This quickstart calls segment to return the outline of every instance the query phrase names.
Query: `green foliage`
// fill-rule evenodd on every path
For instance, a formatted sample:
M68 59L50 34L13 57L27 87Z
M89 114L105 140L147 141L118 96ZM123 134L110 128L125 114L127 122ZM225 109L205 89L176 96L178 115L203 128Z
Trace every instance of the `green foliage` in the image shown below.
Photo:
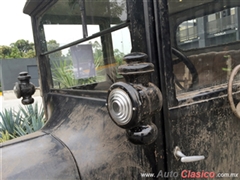
M34 45L34 43L31 43L27 40L20 39L15 42L10 44L10 46L0 45L0 59L6 59L23 58L31 58L36 56ZM47 43L48 51L50 51L59 47L59 43L56 42L56 40L49 40ZM51 59L57 59L62 57L62 55L61 51L59 51L49 55Z
M93 51L94 63L96 68L104 65L103 57L102 46L98 43L100 42L95 41L94 43L91 43L91 41L88 43L92 44L92 46L94 53Z
M98 67L104 65L103 56L102 46L96 41L93 43L91 41L88 43L92 44L93 49L94 61L96 67ZM119 49L115 49L113 53L114 53L114 58L116 61L117 65L121 65L123 63L124 53L122 53Z
M53 61L52 64L53 66L52 71L52 75L55 86L56 85L60 86L60 88L66 88L83 85L88 84L90 84L96 82L96 78L94 77L83 79L75 79L74 73L73 70L73 65L71 61L63 60L61 61Z
M44 112L41 106L39 109L37 102L35 105L30 105L22 107L20 107L20 111L23 117L22 120L23 120L20 126L16 126L16 131L19 136L21 136L32 133L40 129L44 126L45 123Z
M9 131L2 131L0 135L0 143L2 143L11 139L16 138L7 132Z
M98 7L98 12L102 12L101 13L105 18L105 16L111 18L109 17L114 17L114 18L118 17L123 13L125 5L126 2L117 0L110 0L112 1L106 0L101 0L101 5L94 3L99 3L99 1L92 1L91 3L93 7ZM81 1L75 0L69 0L68 3L70 9L75 9L81 7Z
M30 50L26 53L24 54L24 58L32 58L36 56L35 50L33 49L31 50Z
M10 46L0 46L0 59L5 59L22 58L31 58L36 56L35 53L34 44L29 42L30 41L26 40L20 39L21 40L17 40L15 43L11 43Z
M29 42L30 41L21 39L19 40L18 40L14 43L10 44L11 47L18 49L21 54L27 53L29 50L33 50L34 48L34 44Z
M20 116L20 111L16 113L13 109L5 109L1 114L0 112L1 119L2 117L2 122L0 122L0 132L6 132L6 131L14 137L18 136L17 135L15 130L15 126L20 126L22 121L21 117Z
M0 46L0 59L1 59L9 58L11 55L11 51L12 53L11 47L7 46Z
M78 85L78 81L79 80L75 79L73 72L73 66L71 64L69 65L67 60L62 60L64 61L54 61L52 62L53 66L52 73L53 81L57 84L62 88L66 88Z
M20 109L16 112L12 109L5 109L0 115L2 119L2 122L0 122L0 142L2 142L31 133L36 131L42 128L45 123L45 121L44 112L42 107L38 107L38 106L37 102L33 105L28 105L24 107L20 107Z
M123 63L124 53L123 54L120 50L116 49L114 51L114 57L116 60L118 66L122 64Z
M55 40L49 40L47 43L47 47L48 51L54 50L55 49L59 47L61 45ZM49 56L51 60L59 60L62 56L62 52L61 51L57 51L57 52L50 54Z

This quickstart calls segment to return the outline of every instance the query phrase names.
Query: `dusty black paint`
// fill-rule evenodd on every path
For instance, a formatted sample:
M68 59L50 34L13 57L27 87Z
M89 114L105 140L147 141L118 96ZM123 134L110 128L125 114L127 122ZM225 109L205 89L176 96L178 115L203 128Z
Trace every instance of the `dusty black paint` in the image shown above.
M239 172L240 160L239 162L240 152L238 151L240 144L240 134L239 130L240 126L239 119L236 118L231 111L226 95L223 95L213 99L190 103L190 104L172 108L170 111L171 116L169 122L171 130L170 143L169 155L171 160L169 165L170 169L180 173L182 170L187 169L194 171L204 170L207 171L214 171L215 173L224 172ZM171 152L175 146L179 146L185 155L205 155L206 160L193 163L183 163L176 161Z
M129 26L129 29L131 33L132 49L131 53L132 52L142 52L147 53L146 38L145 24L144 20L143 7L143 1L135 0L130 0L132 1L127 1L128 9L128 20L131 22Z
M1 161L0 167L1 171L1 178L4 179L79 179L79 174L76 165L72 156L68 149L61 144L61 143L51 136L40 131L14 140L0 146L3 155Z
M56 94L49 95L49 103L54 104L52 116L48 123L43 129L44 132L52 134L66 144L73 154L77 162L81 175L82 179L109 179L112 177L136 179L140 178L140 173L151 171L152 162L153 160L150 155L145 153L145 151L150 151L148 146L138 146L134 145L127 140L124 130L116 126L111 120L105 106L105 100L70 96L60 96ZM59 109L64 109L60 113Z
M240 155L238 150L240 146L239 131L239 120L232 115L226 96L226 88L210 89L207 91L200 91L196 93L190 93L177 99L174 86L173 64L171 54L171 46L168 10L168 0L143 1L133 0L128 2L128 22L130 26L131 39L134 51L147 53L149 57L148 61L152 62L155 66L155 71L152 77L152 82L160 87L164 97L163 104L163 109L161 113L155 115L153 119L158 128L159 134L158 138L155 144L144 146L136 146L129 142L126 137L125 131L117 127L111 120L107 112L105 105L105 93L101 92L98 98L98 92L70 90L51 90L51 77L48 60L44 55L40 55L41 51L40 44L36 44L38 55L38 61L41 74L41 78L42 90L46 109L50 118L48 123L43 130L43 135L34 139L41 139L52 134L59 145L52 153L65 148L71 152L72 158L69 167L76 170L78 166L79 173L83 179L140 179L140 172L153 172L157 174L159 170L168 171L176 171L180 173L183 169L188 169L194 171L204 170L218 172L238 172L240 166L239 157ZM203 155L208 158L204 161L184 164L176 160L172 152L175 146L179 146L185 155ZM41 22L36 22L36 18L32 18L34 30L35 42L39 43L39 37L45 35L38 31L38 26ZM14 144L3 145L3 148L12 148L20 144L14 141ZM202 13L213 11L215 6L210 6ZM23 144L34 140L23 138ZM53 171L57 177L60 170L56 168ZM39 12L44 3L39 7L36 12ZM182 18L190 18L187 13ZM216 8L221 8L218 4ZM11 158L11 156L6 156L6 158ZM194 15L198 15L199 11Z
M128 179L139 179L142 172L150 172L154 159L148 146L135 146L126 139L125 131L116 126L110 119L105 104L105 100L84 98L71 96L60 96L56 94L49 94L49 103L53 104L52 109L52 114L50 119L46 125L40 132L14 140L2 145L3 155L3 175L4 179L10 178L34 179L38 177L41 179L79 179L81 174L81 179L109 179L113 178ZM12 150L18 148L17 152L13 157ZM14 158L14 165L11 163L10 158ZM24 162L19 169L20 164L24 159Z

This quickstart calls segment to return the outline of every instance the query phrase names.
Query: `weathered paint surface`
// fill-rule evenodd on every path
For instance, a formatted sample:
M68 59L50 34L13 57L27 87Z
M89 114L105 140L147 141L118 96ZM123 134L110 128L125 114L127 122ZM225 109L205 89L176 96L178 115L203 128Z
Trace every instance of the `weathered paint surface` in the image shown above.
M240 161L239 159L240 155L239 146L240 148L240 120L235 117L230 109L228 100L226 95L214 98L191 103L172 108L170 111L170 120L169 122L171 131L170 138L170 149L168 149L169 157L169 171L173 170L180 173L185 169L195 171L205 171L219 173L223 172L228 173L239 173ZM172 152L175 146L179 146L184 154L188 156L195 155L203 155L207 158L204 160L192 163L183 163L175 159Z
M79 175L77 167L71 154L67 148L53 137L42 132L38 132L19 138L2 145L1 151L2 155L1 164L0 162L1 178L4 179L10 179L14 180L19 179L25 179L23 180L32 179L79 179Z
M141 173L146 172L152 172L155 165L154 152L150 150L151 146L138 146L130 143L127 139L125 130L118 127L113 123L108 114L104 99L97 99L62 95L50 94L48 98L53 111L50 119L46 125L41 131L31 135L19 138L2 145L3 155L3 161L2 168L3 179L137 179L141 178Z
M105 100L79 97L72 97L61 95L55 95L53 94L49 96L49 102L53 104L53 113L49 122L42 131L50 133L55 137L63 142L71 151L76 160L82 179L135 179L139 179L142 172L152 172L155 163L154 160L154 153L151 154L150 147L146 146L137 146L127 141L126 132L114 124L110 118L105 105Z

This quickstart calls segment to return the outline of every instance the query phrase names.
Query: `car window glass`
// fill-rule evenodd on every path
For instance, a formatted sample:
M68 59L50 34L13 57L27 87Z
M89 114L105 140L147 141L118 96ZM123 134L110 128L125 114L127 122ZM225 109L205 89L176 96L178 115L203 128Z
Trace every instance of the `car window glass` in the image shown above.
M193 7L189 9L183 7L186 5L186 7L190 6L187 1L177 2L182 5L179 8L185 9L182 11L178 11L175 1L170 0L169 6L175 6L170 8L174 13L169 12L172 45L173 49L173 65L175 80L175 88L178 97L179 95L199 90L208 90L205 88L210 88L212 89L222 87L226 87L230 75L233 68L240 63L240 27L240 8L238 7L222 8L219 12L219 9L211 9L211 13L206 15L207 9L203 4L199 4L199 7ZM229 1L229 5L235 2L233 1ZM202 16L197 15L197 13L202 13ZM234 79L239 81L239 76Z

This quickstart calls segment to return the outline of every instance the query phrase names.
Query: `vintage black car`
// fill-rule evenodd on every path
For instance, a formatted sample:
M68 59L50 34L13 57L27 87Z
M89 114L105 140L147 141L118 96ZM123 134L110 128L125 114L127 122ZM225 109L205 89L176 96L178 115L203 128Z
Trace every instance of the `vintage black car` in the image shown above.
M88 179L158 179L214 179L220 177L237 180L240 172L240 104L239 77L238 73L240 61L240 0L203 0L199 1L181 0L62 0L27 0L23 12L31 16L40 80L40 85L47 123L41 130L32 134L1 144L2 158L0 168L1 179ZM34 88L29 81L29 75L24 72L19 74L19 81L15 88L17 95L23 98L22 103L27 104L33 102L32 95ZM54 39L60 46L52 46L46 42Z

